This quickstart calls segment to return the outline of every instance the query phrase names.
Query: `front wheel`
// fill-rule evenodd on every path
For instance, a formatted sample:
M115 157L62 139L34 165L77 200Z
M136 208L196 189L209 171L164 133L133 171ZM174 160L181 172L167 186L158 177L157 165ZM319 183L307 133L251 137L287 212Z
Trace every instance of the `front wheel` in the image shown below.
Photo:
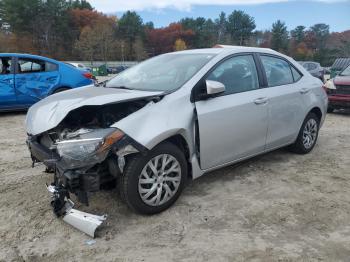
M124 172L119 181L119 189L121 196L125 201L129 207L137 212L145 214L153 214L161 212L171 206L177 199L181 193L186 183L187 175L187 164L183 153L178 147L171 143L162 143L144 155L138 154L128 159Z
M306 117L299 132L298 136L294 144L292 144L289 148L294 152L300 154L306 154L310 152L314 147L316 143L318 137L319 127L320 121L316 114L310 112Z

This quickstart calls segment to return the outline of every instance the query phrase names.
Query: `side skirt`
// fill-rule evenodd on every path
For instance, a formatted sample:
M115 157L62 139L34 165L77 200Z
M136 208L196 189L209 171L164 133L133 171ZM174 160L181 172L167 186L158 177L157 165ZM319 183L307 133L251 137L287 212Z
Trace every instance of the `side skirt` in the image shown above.
M219 165L208 169L204 170L201 169L197 158L195 155L193 155L191 160L192 168L193 180L198 178L205 174L210 172L227 166L232 165L237 163L254 157L260 155L265 154L272 151L285 147L292 144L293 143L287 143L280 146L275 147L268 150L265 150L259 153L254 154L241 158L222 164Z

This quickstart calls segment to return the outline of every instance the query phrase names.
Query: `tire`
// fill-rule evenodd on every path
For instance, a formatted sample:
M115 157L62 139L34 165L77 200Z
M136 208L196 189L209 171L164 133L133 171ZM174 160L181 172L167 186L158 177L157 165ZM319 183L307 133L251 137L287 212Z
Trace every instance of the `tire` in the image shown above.
M334 112L334 108L330 107L327 108L327 113L333 113Z
M317 141L318 135L319 130L320 120L315 113L311 112L306 116L306 117L302 125L297 138L295 142L288 148L293 152L299 154L306 154L312 151ZM311 131L313 132L308 132L307 129L313 130ZM304 138L304 134L305 136L305 141ZM308 141L306 137L308 137ZM304 133L307 132L309 133ZM307 142L309 141L310 143Z
M53 94L55 94L65 91L70 90L70 88L61 87L63 88L59 88L54 91Z
M121 197L131 209L139 213L151 215L164 211L168 208L177 200L186 184L187 176L187 163L183 153L176 145L166 142L157 146L145 154L138 154L129 157L123 173L118 182L119 193ZM170 161L163 170L174 170L174 172L159 174L162 168L163 158L165 158L165 162ZM156 176L152 170L156 169L159 172ZM178 168L171 168L176 165Z

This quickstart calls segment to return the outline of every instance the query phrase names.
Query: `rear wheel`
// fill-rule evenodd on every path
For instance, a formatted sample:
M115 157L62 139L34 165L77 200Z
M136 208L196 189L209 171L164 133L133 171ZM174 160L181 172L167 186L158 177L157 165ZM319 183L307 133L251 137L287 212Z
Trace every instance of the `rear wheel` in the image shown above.
M178 147L171 143L162 143L149 152L145 155L138 154L130 158L125 168L118 185L121 196L132 210L145 214L153 214L161 212L171 206L177 199L181 193L186 183L187 175L187 164L183 153Z
M289 148L294 152L300 154L306 154L310 152L314 147L316 143L318 137L319 125L320 121L316 114L310 112L305 119L299 132L297 139L294 144L292 144Z

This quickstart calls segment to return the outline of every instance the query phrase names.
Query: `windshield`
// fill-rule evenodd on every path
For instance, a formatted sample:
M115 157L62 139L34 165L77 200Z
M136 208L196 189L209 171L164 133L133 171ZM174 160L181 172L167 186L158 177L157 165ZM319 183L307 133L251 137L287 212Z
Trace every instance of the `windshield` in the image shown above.
M121 73L114 78L107 82L106 87L115 88L123 88L150 91L166 91L168 92L173 91L179 88L183 85L207 63L214 57L214 54L202 54L174 53L170 53L155 57L139 64Z
M347 68L340 73L340 76L350 76L350 64Z

